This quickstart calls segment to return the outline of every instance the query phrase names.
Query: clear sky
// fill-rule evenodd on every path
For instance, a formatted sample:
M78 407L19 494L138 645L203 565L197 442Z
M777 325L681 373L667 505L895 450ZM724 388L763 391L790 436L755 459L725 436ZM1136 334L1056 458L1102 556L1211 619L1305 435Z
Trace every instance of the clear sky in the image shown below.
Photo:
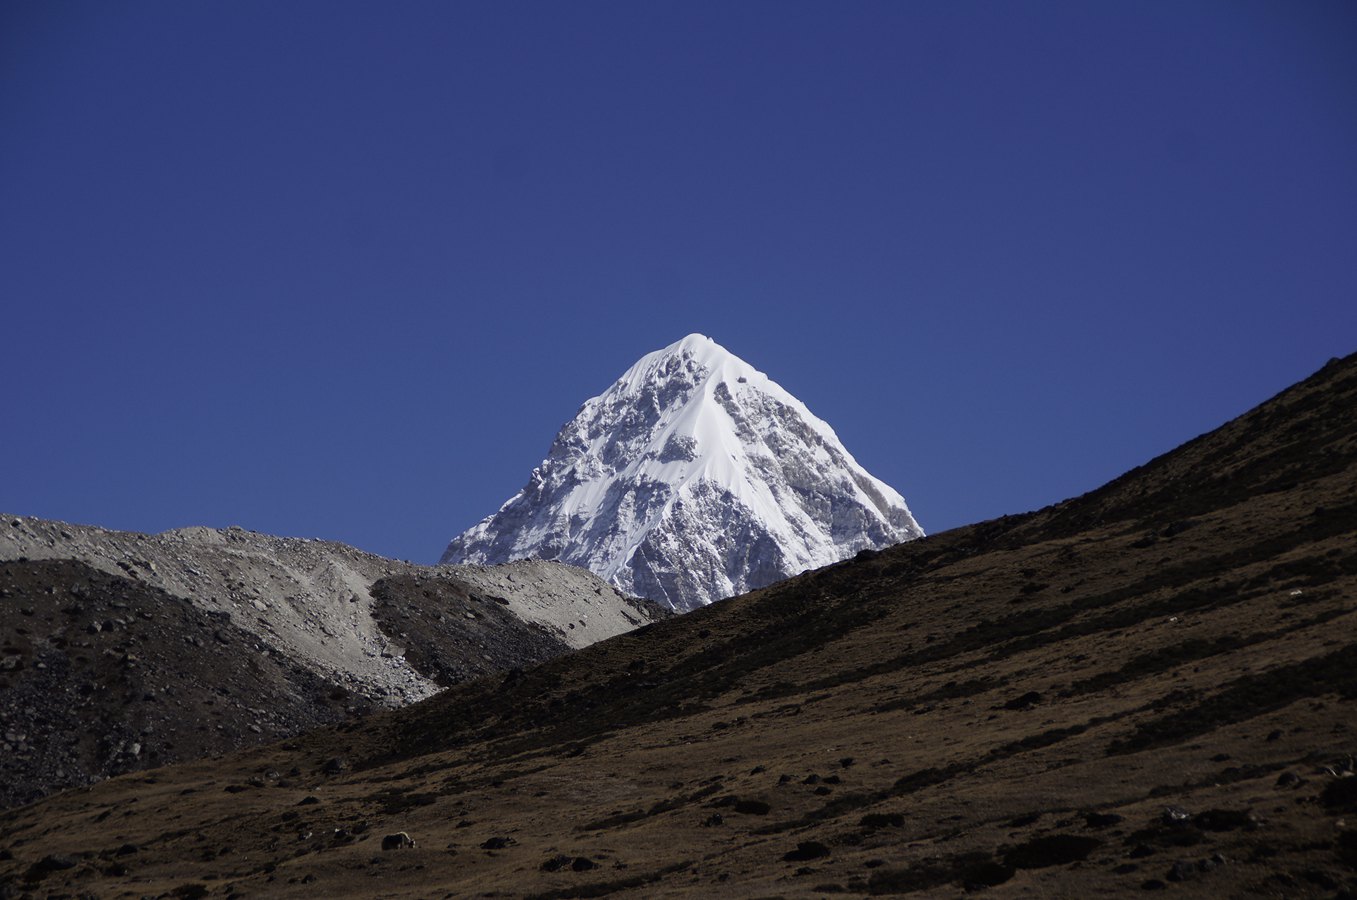
M148 532L195 523L336 539L391 556L432 563L451 536L490 513L521 487L562 423L642 355L697 330L765 371L830 423L864 467L902 492L928 531L1038 507L1083 492L1255 405L1357 343L1357 3L1280 0L744 2L275 2L5 0L0 9L0 510Z

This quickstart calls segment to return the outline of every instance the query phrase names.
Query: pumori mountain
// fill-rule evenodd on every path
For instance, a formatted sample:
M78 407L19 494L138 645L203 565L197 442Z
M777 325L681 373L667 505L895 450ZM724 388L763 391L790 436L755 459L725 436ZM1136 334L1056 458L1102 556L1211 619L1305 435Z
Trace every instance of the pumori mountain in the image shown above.
M557 436L546 458L532 473L527 485L493 514L451 541L440 562L493 564L523 558L555 559L589 569L624 591L683 611L769 584L791 575L923 534L901 495L860 467L828 425L775 382L707 337L696 333L642 358L601 395L587 401Z

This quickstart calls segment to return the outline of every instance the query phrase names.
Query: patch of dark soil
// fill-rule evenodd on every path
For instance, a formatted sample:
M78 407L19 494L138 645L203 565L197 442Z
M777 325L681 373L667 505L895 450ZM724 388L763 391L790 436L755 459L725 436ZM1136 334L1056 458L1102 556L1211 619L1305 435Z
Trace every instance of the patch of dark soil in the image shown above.
M1351 776L1332 780L1325 786L1320 796L1321 803L1330 813L1357 812L1357 777Z
M443 574L389 576L374 583L370 591L374 600L372 616L390 639L405 648L405 659L416 671L445 687L497 672L512 671L550 659L571 649L565 642L539 626L523 621L508 610L501 598L481 597L452 575Z
M720 791L724 785L718 780L689 794L658 801L647 810L647 815L651 816L678 809L706 798Z
M1003 757L1011 756L1021 752L1033 750L1053 745L1069 738L1080 735L1096 724L1111 720L1116 717L1106 717L1090 723L1084 723L1062 728L1058 728L1025 737L997 748L991 751L994 756Z
M830 849L824 844L817 841L798 842L796 849L788 852L782 857L784 861L808 861L826 857L830 855Z
M1086 859L1092 851L1103 845L1103 841L1089 836L1066 834L1055 834L1039 837L1005 851L1003 857L1004 864L1015 869L1034 869L1066 864Z
M1225 832L1241 829L1253 830L1258 827L1259 820L1257 816L1248 810L1210 809L1197 814L1193 818L1193 824L1204 831L1213 832Z
M869 794L863 793L855 793L843 794L827 802L822 806L809 812L798 819L779 822L756 829L754 834L775 834L804 827L841 816L845 814L874 804L889 798L889 794L885 792L874 792Z
M1029 691L1021 695L1010 699L1002 704L1002 708L1006 710L1026 710L1031 709L1043 702L1044 698L1039 692L1033 691Z
M901 778L895 782L890 792L892 796L901 796L911 794L928 787L941 784L959 775L969 773L977 767L978 763L954 763L942 768L932 767L917 771Z
M917 708L947 700L959 698L968 698L1007 685L1010 680L1006 677L987 676L961 682L951 681L933 690L916 695L894 699L877 704L872 707L873 711L880 713L903 709Z
M1124 817L1118 814L1090 812L1083 815L1086 826L1096 829L1104 829L1118 824L1124 821Z
M1338 857L1350 868L1357 869L1357 830L1347 830L1339 833L1335 846Z
M578 826L579 831L600 831L615 828L641 820L647 817L647 813L643 810L637 810L616 813L601 819L592 821Z
M578 831L598 831L619 827L652 816L675 810L700 801L722 790L723 786L719 779L689 794L677 796L658 801L646 810L636 810L616 813L610 816L578 826ZM734 805L734 798L725 798L727 805Z
M437 801L438 795L434 793L409 791L396 788L385 788L363 799L378 804L376 812L389 815L399 814L418 807L432 805Z
M634 890L658 883L667 876L685 871L693 866L693 861L683 861L654 871L604 882L595 882L588 884L563 888L540 893L525 895L525 900L572 900L572 898L596 898L623 891Z
M49 854L32 864L25 875L25 880L31 882L40 881L48 875L55 872L73 869L79 864L79 859L75 856L67 854Z
M1011 879L1014 873L1013 867L995 861L989 854L978 852L922 861L903 868L877 870L868 878L867 891L874 896L935 890L945 885L958 884L969 890L1001 884Z
M1203 832L1188 820L1178 821L1163 820L1135 832L1126 837L1126 843L1136 849L1130 854L1134 858L1151 855L1155 849L1194 847L1200 844L1205 840Z
M579 872L588 871L598 868L598 864L587 857L581 856L572 857L567 855L557 855L547 860L539 867L541 871L548 872L568 871Z

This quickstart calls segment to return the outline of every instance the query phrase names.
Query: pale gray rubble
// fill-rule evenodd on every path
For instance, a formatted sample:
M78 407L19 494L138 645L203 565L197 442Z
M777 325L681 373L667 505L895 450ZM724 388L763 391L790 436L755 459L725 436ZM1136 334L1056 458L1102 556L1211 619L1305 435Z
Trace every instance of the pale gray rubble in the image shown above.
M474 565L441 566L436 570L453 573L453 577L477 592L507 599L509 610L526 621L537 623L554 632L574 650L652 622L659 611L651 605L627 598L597 576L581 578L582 569L555 561L525 559L494 566Z
M272 536L238 528L187 527L150 535L6 514L0 521L0 560L74 559L111 574L132 578L188 600L208 613L227 614L234 625L253 635L264 649L293 660L323 678L384 705L395 706L419 700L439 691L439 686L406 663L403 646L391 639L374 620L371 586L380 579L396 576L432 576L466 582L470 589L500 599L514 615L545 630L572 649L645 625L656 611L629 600L588 571L557 563L532 563L503 567L427 567L377 556L337 542Z

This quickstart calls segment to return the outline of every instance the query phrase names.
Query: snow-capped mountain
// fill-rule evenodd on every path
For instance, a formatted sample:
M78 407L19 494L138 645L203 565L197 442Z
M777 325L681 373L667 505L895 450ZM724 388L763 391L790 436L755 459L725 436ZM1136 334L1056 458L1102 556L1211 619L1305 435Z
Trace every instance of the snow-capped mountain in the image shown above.
M627 593L686 610L772 583L790 575L924 534L898 493L859 466L831 428L775 382L704 335L694 334L641 359L604 393L587 401L557 436L545 460L531 474L528 484L495 513L451 541L440 562L493 564L526 557L561 560L591 570Z

